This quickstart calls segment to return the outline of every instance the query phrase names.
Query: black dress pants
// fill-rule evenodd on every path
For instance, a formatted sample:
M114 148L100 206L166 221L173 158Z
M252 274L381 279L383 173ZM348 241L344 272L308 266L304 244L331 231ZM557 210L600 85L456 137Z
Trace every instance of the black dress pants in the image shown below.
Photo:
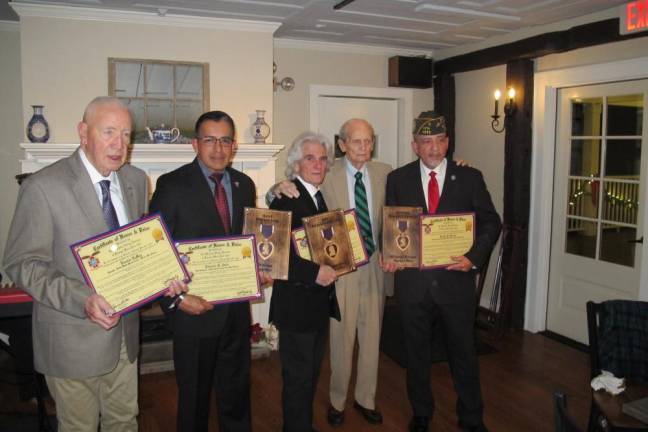
M328 322L321 329L309 332L295 332L280 329L280 337L279 350L282 366L283 385L282 394L283 419L284 423L283 432L312 432L313 414L313 406L322 360L324 355L329 326Z
M177 428L178 432L207 432L211 391L214 387L217 404L220 432L249 432L251 428L250 391L250 334L249 325L246 321L234 318L230 312L223 329L214 337L195 337L191 335L174 333L173 342L174 363L179 394L178 399Z
M474 340L474 302L436 304L427 292L422 302L399 302L399 305L407 356L407 389L414 416L432 417L434 410L434 401L431 389L431 342L435 325L440 326L446 340L446 351L454 386L458 397L457 404L457 414L460 426L467 427L481 425L483 420L483 405L479 378L478 363Z

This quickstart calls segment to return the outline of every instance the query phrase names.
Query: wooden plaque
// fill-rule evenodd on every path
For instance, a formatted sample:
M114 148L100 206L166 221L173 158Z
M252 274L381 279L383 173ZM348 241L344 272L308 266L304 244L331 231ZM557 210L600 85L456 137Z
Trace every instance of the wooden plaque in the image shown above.
M243 234L254 234L256 241L256 253L259 271L269 273L273 279L288 280L291 226L292 213L288 211L282 211L247 207L244 210L244 221Z
M383 227L382 246L383 260L386 262L393 262L401 267L408 268L418 268L420 259L420 221L419 217L422 213L422 207L405 207L383 206Z
M337 210L306 217L302 219L303 224L308 240L311 256L313 261L321 265L328 265L332 267L339 276L350 272L356 269L352 247L347 228L345 216L343 210Z

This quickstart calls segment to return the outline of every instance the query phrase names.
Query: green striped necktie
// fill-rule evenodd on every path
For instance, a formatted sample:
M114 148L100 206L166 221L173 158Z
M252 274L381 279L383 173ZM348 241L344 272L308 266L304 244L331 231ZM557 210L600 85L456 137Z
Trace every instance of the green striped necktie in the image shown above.
M368 256L371 256L375 250L375 243L374 245L372 230L368 207L366 190L362 178L362 174L359 170L355 175L356 180L354 189L356 213L360 227L361 234L363 239Z

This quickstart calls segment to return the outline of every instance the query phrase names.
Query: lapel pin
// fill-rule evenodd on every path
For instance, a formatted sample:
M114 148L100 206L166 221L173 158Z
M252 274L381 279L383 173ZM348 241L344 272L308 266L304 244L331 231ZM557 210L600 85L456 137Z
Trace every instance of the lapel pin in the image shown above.
M451 179L452 181L456 180L456 176L453 174L452 176L451 174Z
M235 180L234 185L237 189L239 187L239 183L240 182L236 181Z

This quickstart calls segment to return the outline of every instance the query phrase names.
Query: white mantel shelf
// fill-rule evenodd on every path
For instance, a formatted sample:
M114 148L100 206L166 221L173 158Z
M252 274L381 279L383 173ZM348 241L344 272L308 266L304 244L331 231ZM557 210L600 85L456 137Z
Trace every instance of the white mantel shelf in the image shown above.
M143 170L149 177L151 194L152 194L158 177L183 165L192 161L195 157L195 153L191 144L133 144L128 160L130 164ZM235 157L232 162L233 167L246 173L255 183L257 196L257 207L265 207L265 193L275 182L275 167L276 155L283 149L283 145L269 144L239 144ZM19 145L24 151L24 157L21 162L22 173L33 173L44 167L72 154L78 147L79 143L23 143ZM264 327L268 325L269 300L272 288L267 288L264 293L266 298L252 302L252 315L255 322L259 322Z
M196 156L191 144L144 144L133 144L129 159L132 163L141 162L153 163L158 162L163 163L167 162L184 163L190 162ZM79 145L78 143L21 143L20 147L25 151L25 157L23 164L29 161L41 164L48 164L71 154ZM233 163L256 162L263 162L274 161L276 154L283 150L283 145L271 144L244 144L239 144Z

